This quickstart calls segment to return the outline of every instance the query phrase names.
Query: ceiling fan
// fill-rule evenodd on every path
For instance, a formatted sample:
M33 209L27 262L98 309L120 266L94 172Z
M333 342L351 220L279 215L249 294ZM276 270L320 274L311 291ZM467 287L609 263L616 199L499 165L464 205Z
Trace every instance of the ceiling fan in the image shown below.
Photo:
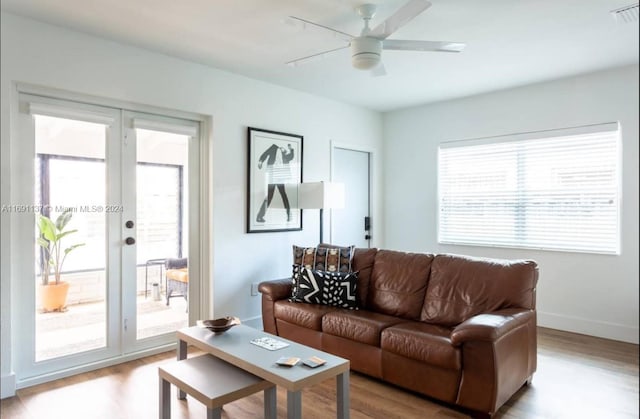
M289 61L287 65L295 66L309 62L333 52L351 47L352 66L361 70L373 70L373 75L382 75L387 74L381 61L381 53L383 49L392 50L417 51L461 52L466 45L459 42L404 40L386 39L391 35L419 14L431 6L431 2L424 0L410 0L391 16L374 28L369 28L370 20L374 17L376 10L376 4L363 4L355 9L364 21L364 26L359 36L354 36L344 32L297 17L290 15L291 19L307 24L328 32L347 42L345 46Z

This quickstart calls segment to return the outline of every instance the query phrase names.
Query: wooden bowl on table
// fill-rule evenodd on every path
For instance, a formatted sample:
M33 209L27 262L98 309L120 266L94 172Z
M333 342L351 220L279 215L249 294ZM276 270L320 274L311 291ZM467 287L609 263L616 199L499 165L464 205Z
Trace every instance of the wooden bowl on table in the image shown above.
M204 327L217 334L222 333L228 330L234 326L242 323L238 317L227 316L221 318L210 320L200 320L197 322L198 326Z

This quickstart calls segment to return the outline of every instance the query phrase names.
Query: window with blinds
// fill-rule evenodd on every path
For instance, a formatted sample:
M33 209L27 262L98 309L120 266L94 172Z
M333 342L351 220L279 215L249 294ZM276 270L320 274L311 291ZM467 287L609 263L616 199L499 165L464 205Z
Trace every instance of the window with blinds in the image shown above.
M618 123L610 123L584 127L513 135L475 140L441 143L438 154L438 190L439 214L438 243L545 249L549 250L620 254L619 225L621 155Z

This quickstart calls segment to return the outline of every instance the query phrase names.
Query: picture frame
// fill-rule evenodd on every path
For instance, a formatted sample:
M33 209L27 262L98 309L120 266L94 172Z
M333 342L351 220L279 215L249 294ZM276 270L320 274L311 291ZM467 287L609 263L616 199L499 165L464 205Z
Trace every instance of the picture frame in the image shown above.
M299 135L250 127L248 127L247 134L248 139L247 182L247 233L256 233L294 231L302 231L302 210L298 208L298 187L302 180L303 144L303 136Z

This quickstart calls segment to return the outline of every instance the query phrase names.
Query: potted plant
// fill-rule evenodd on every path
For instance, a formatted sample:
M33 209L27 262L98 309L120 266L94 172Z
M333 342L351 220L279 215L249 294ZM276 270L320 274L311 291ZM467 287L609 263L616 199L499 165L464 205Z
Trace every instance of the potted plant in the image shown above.
M84 245L84 243L73 244L63 249L62 239L78 231L76 230L64 230L72 217L72 210L66 210L57 217L55 222L45 215L38 214L37 219L37 225L40 235L37 239L37 243L43 250L43 258L41 280L42 280L41 295L41 306L44 311L62 311L66 305L66 300L69 287L69 283L61 281L60 278L64 262L69 253L75 249ZM50 279L52 272L54 277L53 281Z

